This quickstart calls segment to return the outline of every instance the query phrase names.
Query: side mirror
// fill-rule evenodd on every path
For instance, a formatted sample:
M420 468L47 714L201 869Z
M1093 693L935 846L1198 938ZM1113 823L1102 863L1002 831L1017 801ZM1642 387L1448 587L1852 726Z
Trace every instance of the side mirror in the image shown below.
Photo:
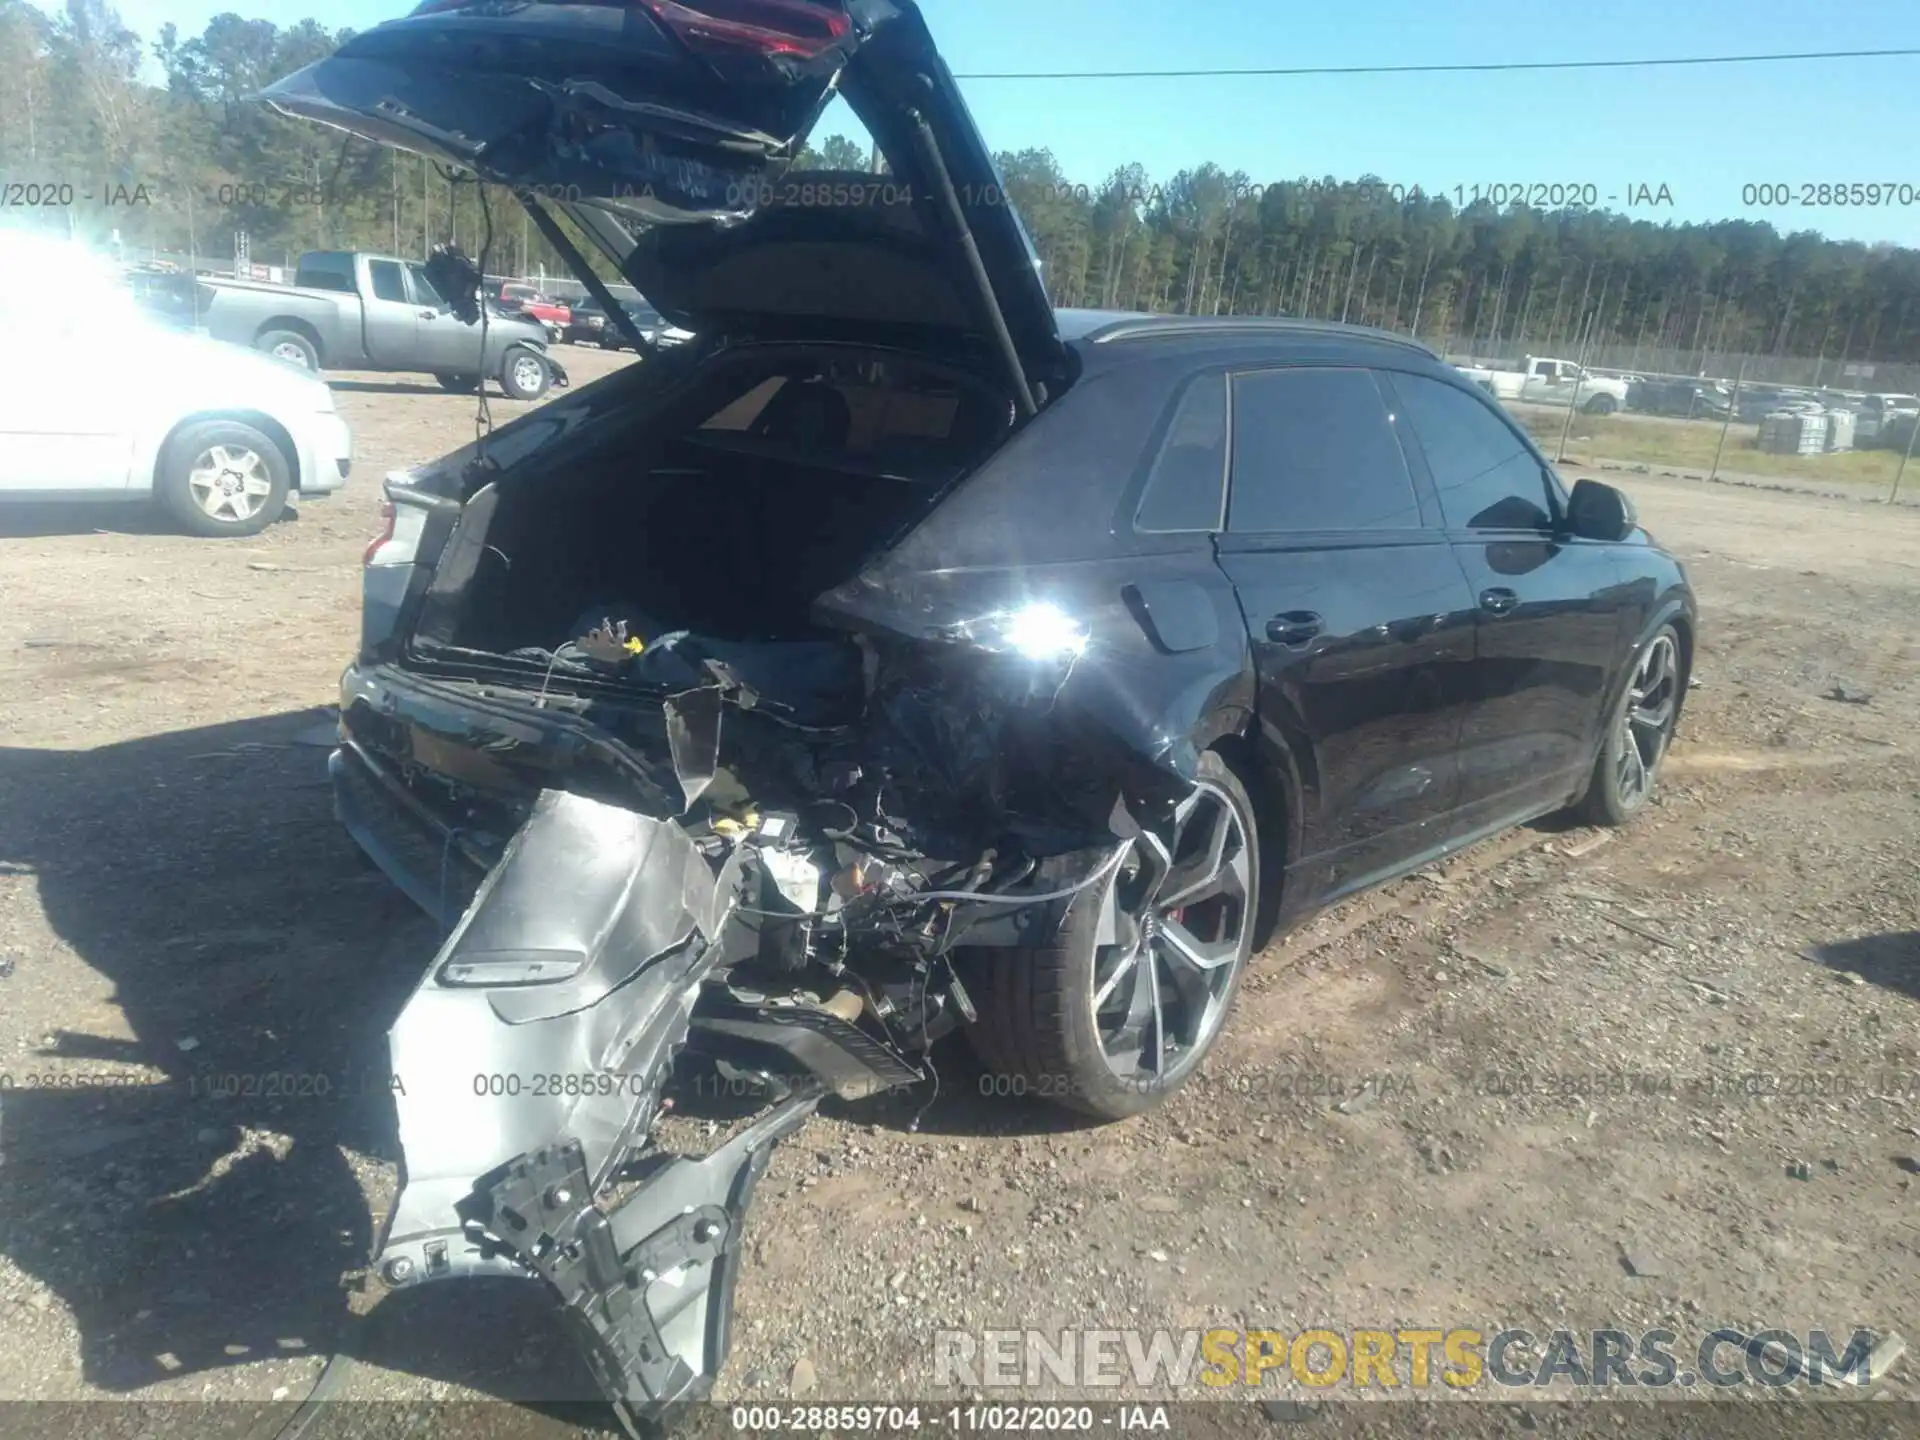
M1633 534L1638 525L1637 513L1630 499L1616 487L1583 477L1573 486L1568 503L1568 520L1571 533L1580 538L1611 542L1623 541Z

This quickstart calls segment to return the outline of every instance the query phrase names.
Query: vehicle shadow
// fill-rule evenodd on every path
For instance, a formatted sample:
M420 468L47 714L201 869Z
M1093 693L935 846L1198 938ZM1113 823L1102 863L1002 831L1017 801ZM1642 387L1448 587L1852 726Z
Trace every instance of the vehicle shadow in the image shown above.
M144 495L111 501L31 502L0 506L0 538L28 538L48 536L99 533L135 535L180 534L178 527Z
M203 538L190 535L146 494L111 501L33 502L0 506L0 539L96 534L168 537L203 542ZM274 524L292 523L300 517L292 498Z
M1817 945L1806 952L1807 957L1837 972L1856 974L1867 982L1915 999L1920 999L1920 930L1900 933L1889 932Z
M820 1116L894 1132L977 1137L1014 1137L1059 1134L1094 1127L1103 1123L1048 1102L1027 1084L989 1071L957 1033L935 1043L931 1056L920 1063L929 1080L913 1087L857 1098L827 1097L818 1108ZM729 1086L712 1082L712 1073L698 1058L682 1061L670 1092L677 1113L691 1120L712 1120L724 1128L751 1119L768 1101L757 1096L738 1096Z
M328 377L329 389L359 394L382 395L441 395L471 400L471 394L463 395L439 385L399 380L389 381L350 380ZM495 387L489 387L489 397L495 397Z
M439 941L433 926L361 859L332 820L321 750L298 740L325 716L304 710L71 752L0 747L0 873L30 876L56 941L111 985L111 997L28 946L0 976L0 1002L45 1032L4 1060L0 1252L72 1310L85 1382L120 1395L273 1357L334 1351L507 1399L592 1400L598 1395L536 1285L427 1287L398 1307L363 1286L376 1220L390 1202L398 1143L384 1035Z
M111 1002L47 1006L36 1043L7 1059L0 1175L0 1252L72 1311L86 1383L120 1395L292 1354L334 1354L598 1425L608 1413L546 1294L533 1282L466 1282L386 1295L365 1273L380 1216L391 1203L398 1149L385 1035L440 939L434 926L363 860L332 819L321 751L306 740L327 714L303 710L70 752L0 747L0 873L33 876L42 913L59 942L112 987ZM987 1094L979 1065L957 1036L935 1048L938 1094L926 1088L824 1107L859 1123L971 1135L1051 1133L1085 1123L1058 1108ZM30 952L0 982L0 998L32 988L40 1005L76 980Z

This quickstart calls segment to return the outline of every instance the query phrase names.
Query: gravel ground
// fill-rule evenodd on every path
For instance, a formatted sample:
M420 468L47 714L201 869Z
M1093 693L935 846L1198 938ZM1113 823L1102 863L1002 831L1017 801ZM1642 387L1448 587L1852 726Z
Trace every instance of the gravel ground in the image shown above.
M1153 1116L1094 1128L1025 1100L989 1097L963 1053L940 1054L941 1091L831 1107L778 1151L753 1218L726 1399L934 1397L933 1331L1019 1327L1644 1328L1920 1332L1920 792L1912 724L1920 682L1920 516L1901 508L1613 474L1692 571L1704 613L1696 689L1656 807L1624 833L1527 829L1330 912L1261 956L1208 1071ZM316 727L355 637L359 553L375 527L376 477L471 435L473 402L381 376L339 378L360 455L352 488L249 542L195 542L130 515L30 511L0 523L0 1072L0 1399L143 1401L217 1399L182 1433L271 1432L336 1352L353 1357L338 1394L442 1417L435 1433L558 1435L608 1423L571 1348L533 1286L471 1284L390 1296L361 1272L397 1160L382 1038L435 936L332 826ZM248 1070L330 1078L329 1095L214 1100L194 1078ZM577 384L622 361L570 348ZM1920 1401L1909 1360L1876 1393Z

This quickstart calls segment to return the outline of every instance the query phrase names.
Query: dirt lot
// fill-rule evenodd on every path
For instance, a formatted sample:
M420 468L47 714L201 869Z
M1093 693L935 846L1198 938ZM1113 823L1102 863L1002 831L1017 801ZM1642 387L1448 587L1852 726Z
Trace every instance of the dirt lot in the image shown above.
M1028 1101L986 1098L963 1056L943 1054L941 1092L836 1108L780 1149L756 1210L726 1396L821 1398L929 1396L936 1327L1435 1326L1920 1331L1920 741L1920 512L1628 475L1646 522L1688 562L1703 602L1699 679L1657 808L1617 838L1529 829L1329 914L1262 957L1209 1072L1153 1117L1088 1129ZM391 1297L358 1273L395 1178L383 1035L436 936L332 826L315 727L355 639L359 555L375 526L377 477L471 435L473 403L413 383L345 377L338 386L360 448L353 488L250 542L198 542L102 513L0 517L0 1055L0 1399L225 1399L232 1434L289 1411L333 1352L348 1354L340 1395L415 1402L498 1397L486 1434L557 1434L607 1416L540 1403L594 1392L533 1287L456 1285ZM196 1076L265 1071L334 1077L327 1100L214 1100ZM1911 1356L1879 1390L1920 1399ZM608 356L567 351L581 381L607 369ZM1365 1100L1338 1104L1368 1076L1385 1078Z

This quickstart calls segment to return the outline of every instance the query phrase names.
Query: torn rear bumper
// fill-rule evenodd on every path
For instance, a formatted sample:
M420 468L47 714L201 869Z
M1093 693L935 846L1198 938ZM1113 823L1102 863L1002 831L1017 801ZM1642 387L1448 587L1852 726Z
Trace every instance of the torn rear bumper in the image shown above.
M475 895L493 857L485 852L481 838L466 834L448 824L409 794L405 787L355 745L345 744L330 754L328 764L335 818L359 847L398 888L444 927L452 926Z
M490 872L393 1026L389 1039L404 1160L402 1186L375 1264L391 1286L485 1274L535 1277L552 1286L606 1395L632 1425L669 1405L704 1395L726 1354L737 1255L747 1207L775 1143L806 1120L826 1087L804 1080L757 1120L704 1158L666 1155L649 1135L704 981L727 954L740 895L741 851L725 858L704 854L680 826L565 792L545 791Z

